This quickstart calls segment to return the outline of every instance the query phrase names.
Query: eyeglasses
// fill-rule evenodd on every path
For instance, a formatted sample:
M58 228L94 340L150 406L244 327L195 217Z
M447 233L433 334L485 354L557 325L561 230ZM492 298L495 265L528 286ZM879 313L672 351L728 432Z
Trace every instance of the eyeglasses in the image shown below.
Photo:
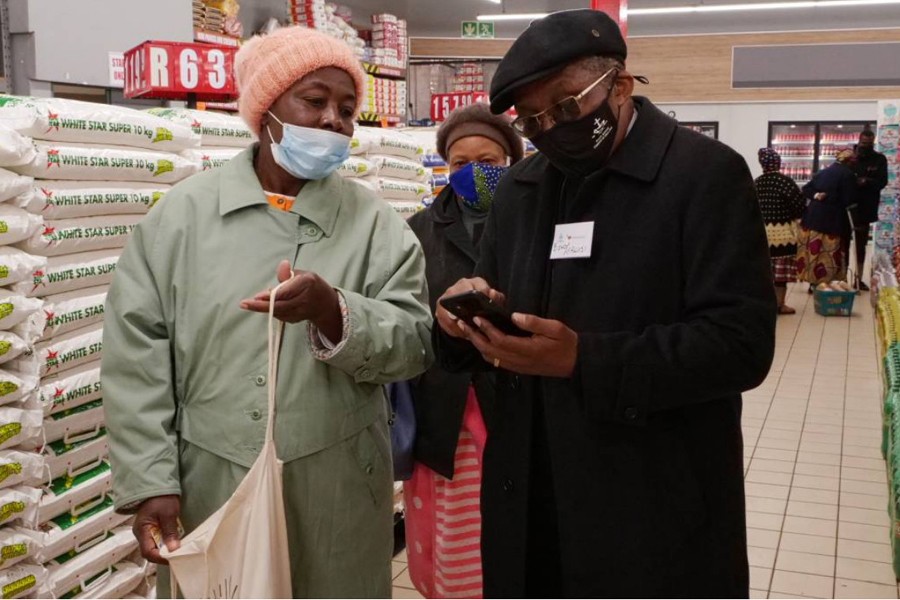
M534 115L516 118L512 123L512 127L521 135L527 138L534 137L542 131L542 118L545 114L555 124L570 122L579 119L581 112L580 101L616 69L612 68L591 84L578 95L565 98L547 109Z

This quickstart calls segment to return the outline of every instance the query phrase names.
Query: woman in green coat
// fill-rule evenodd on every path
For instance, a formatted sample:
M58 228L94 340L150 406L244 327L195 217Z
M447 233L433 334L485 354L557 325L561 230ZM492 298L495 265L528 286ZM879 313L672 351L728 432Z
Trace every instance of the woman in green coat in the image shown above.
M283 469L294 596L301 597L389 597L391 591L392 475L386 403L381 384L418 376L432 361L423 254L415 236L401 218L363 188L333 173L347 156L355 119L365 92L364 75L349 48L333 38L306 28L287 28L244 44L234 64L241 92L240 112L261 141L218 170L198 175L175 187L137 228L122 257L109 295L104 340L103 385L117 510L136 513L134 530L146 559L163 564L151 533L158 528L170 550L178 546L179 520L189 532L227 501L254 461L262 445L266 424L267 329L268 289L288 279L275 302L275 316L290 324L285 331L277 392L278 414L275 436ZM168 576L159 577L162 598Z

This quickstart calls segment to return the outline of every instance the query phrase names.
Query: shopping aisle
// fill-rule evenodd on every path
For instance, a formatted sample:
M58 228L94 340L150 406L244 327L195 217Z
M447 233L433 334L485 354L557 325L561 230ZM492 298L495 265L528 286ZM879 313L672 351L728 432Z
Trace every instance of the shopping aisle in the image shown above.
M873 319L868 293L857 297L852 318L822 317L814 313L813 300L802 285L793 286L787 303L797 309L797 314L778 318L776 357L770 375L762 386L745 395L743 419L745 450L748 539L753 598L811 597L816 598L898 598L898 590L890 562L888 503L885 464L881 456L880 387Z

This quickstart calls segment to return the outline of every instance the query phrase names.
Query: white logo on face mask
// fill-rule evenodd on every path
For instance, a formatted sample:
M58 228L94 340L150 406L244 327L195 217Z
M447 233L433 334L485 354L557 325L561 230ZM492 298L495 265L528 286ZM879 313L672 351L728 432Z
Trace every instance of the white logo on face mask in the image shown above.
M594 149L596 150L610 134L613 128L608 123L607 119L595 118L594 123L595 127L593 133Z

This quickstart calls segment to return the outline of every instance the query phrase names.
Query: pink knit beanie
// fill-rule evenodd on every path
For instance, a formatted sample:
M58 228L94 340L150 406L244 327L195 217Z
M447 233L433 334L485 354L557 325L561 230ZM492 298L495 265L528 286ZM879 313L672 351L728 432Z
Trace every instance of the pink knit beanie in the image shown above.
M293 26L276 30L271 34L253 37L242 46L235 58L235 74L240 95L239 102L240 115L254 133L259 135L262 117L279 97L299 80L311 72L328 67L337 67L347 72L354 81L357 95L356 113L358 113L366 92L365 76L360 64L348 45L343 42L318 31L300 26Z

